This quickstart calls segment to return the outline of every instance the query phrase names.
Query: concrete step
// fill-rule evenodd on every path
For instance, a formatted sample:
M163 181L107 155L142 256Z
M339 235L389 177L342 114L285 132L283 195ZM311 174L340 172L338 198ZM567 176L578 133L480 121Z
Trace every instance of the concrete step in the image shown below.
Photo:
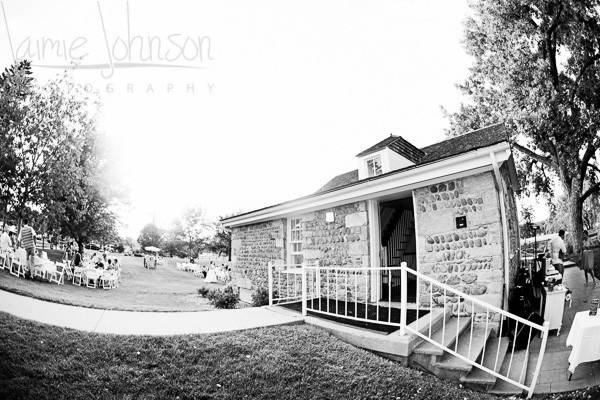
M499 373L512 379L520 383L524 383L527 373L527 364L528 362L527 353L524 349L519 351L515 351L513 356L512 363L510 362L511 356L509 355L505 356L505 358ZM502 379L497 379L497 381L493 388L489 390L489 393L498 394L521 394L524 390ZM509 364L511 368L509 372Z
M509 344L509 339L505 337L500 338L494 337L488 340L483 358L483 366L496 372L500 370L507 352ZM490 387L496 383L497 378L479 368L474 367L470 373L460 379L463 383ZM498 361L496 364L496 355L498 354ZM498 346L500 343L500 351L498 352ZM494 364L496 365L494 369Z
M486 331L485 327L473 327L471 339L471 329L466 329L460 336L458 340L451 349L473 362L480 356L489 337L492 330L490 328ZM443 357L433 365L436 367L456 371L470 372L473 368L472 364L457 357L449 353L445 353Z
M458 336L468 327L470 326L470 318L460 318L460 322L455 316L447 320L445 324L445 331L443 325L438 327L438 331L432 332L432 338L435 342L443 344L446 347L450 347L456 341L457 329L458 327ZM414 352L418 354L425 354L438 356L442 356L445 352L441 348L425 340L421 345L415 348Z

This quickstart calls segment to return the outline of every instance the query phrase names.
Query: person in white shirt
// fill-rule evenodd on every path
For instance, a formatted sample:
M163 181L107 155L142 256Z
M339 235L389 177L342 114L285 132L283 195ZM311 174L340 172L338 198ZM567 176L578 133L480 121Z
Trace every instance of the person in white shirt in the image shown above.
M0 252L11 252L13 249L13 245L12 240L10 236L12 232L5 230L0 237Z
M565 274L564 273L563 261L560 257L560 253L562 250L563 256L567 253L566 247L564 241L565 231L561 229L556 237L552 238L549 243L549 249L551 253L552 261L553 266L558 270L561 275Z

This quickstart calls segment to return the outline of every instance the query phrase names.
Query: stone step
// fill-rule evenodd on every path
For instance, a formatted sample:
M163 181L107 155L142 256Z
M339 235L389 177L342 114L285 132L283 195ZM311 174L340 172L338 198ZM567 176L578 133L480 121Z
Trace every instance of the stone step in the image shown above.
M513 356L512 363L510 362L511 358L510 354L506 355L499 373L504 376L507 376L515 381L523 384L527 375L527 367L528 359L526 350L521 350L519 351L515 351ZM495 385L487 392L495 394L521 394L524 390L502 379L498 378ZM510 366L510 374L508 374L509 370L509 364Z
M488 340L483 358L483 366L496 372L500 370L507 352L509 344L509 339L505 337L500 338L494 337ZM497 377L486 372L479 368L474 367L470 373L459 380L464 383L478 385L482 385L490 387L496 383ZM498 344L500 344L500 351L498 352ZM496 355L498 354L498 360L496 364ZM494 364L496 365L494 369Z
M440 343L449 348L455 343L457 332L457 326L459 337L465 329L470 326L470 318L460 318L460 322L455 316L447 320L445 324L445 332L442 324L437 330L438 331L432 332L432 338L436 343ZM418 354L425 354L438 356L442 356L445 352L441 348L425 340L421 345L415 348L414 352Z
M472 336L471 340L471 329L466 329L460 336L458 340L451 349L473 362L480 357L492 330L488 328L486 332L485 327L473 327ZM449 370L469 372L473 369L473 365L449 353L445 353L443 357L433 365L437 367Z

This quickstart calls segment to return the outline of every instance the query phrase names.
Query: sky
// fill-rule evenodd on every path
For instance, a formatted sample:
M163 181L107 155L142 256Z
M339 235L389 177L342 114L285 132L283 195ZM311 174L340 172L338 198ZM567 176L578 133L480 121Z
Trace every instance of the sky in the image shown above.
M96 92L103 104L98 117L98 129L105 137L110 156L113 184L127 186L128 204L119 209L122 233L136 238L142 226L152 220L165 227L188 206L202 207L209 218L255 209L312 193L333 176L356 168L354 155L391 134L400 135L418 147L442 140L447 123L440 106L455 111L462 97L454 85L466 78L470 61L462 46L463 22L468 12L466 1L401 0L372 2L339 0L319 1L232 0L226 1L86 1L3 0L0 33L0 66L5 67L15 58L32 58L35 76L41 81L55 77L65 65L79 65L72 72L73 80Z

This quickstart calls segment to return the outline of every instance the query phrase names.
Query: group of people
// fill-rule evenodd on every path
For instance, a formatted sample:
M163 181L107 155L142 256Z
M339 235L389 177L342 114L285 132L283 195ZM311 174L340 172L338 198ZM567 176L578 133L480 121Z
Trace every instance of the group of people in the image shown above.
M18 237L15 238L16 234L14 227L9 227L5 229L0 236L0 252L7 253L13 253L20 249L25 250L27 265L24 266L27 272L26 277L33 279L32 273L35 260L36 250L36 232L29 224L29 220L25 218Z
M95 252L90 259L90 263L95 266L96 269L111 270L117 270L120 268L120 264L117 258L112 259L108 258L106 253L99 255ZM81 265L74 260L73 263L74 266L78 266ZM79 260L81 263L81 257L79 253L76 253L75 257L79 256Z

